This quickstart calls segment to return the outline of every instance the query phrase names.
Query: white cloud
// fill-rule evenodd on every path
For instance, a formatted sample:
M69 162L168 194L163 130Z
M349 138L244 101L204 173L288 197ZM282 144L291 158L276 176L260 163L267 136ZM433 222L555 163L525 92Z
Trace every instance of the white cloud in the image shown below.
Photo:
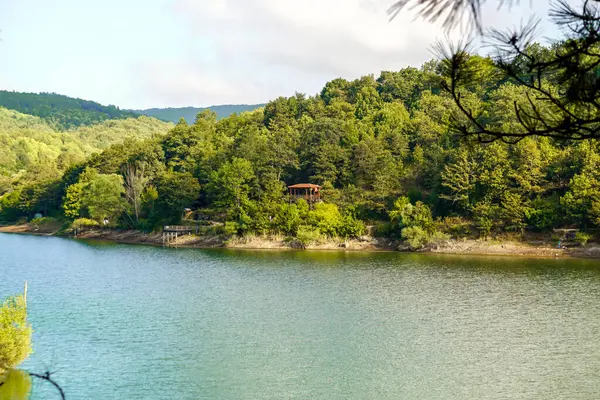
M350 79L371 73L377 74L382 70L398 70L408 65L418 66L432 57L430 47L435 40L444 36L440 27L415 18L409 11L401 13L390 23L386 11L394 0L173 0L172 13L190 34L187 40L188 55L186 59L154 61L143 68L142 77L147 94L154 103L174 105L202 105L267 101L280 95L292 95L295 91L311 93L317 92L325 82L339 76Z

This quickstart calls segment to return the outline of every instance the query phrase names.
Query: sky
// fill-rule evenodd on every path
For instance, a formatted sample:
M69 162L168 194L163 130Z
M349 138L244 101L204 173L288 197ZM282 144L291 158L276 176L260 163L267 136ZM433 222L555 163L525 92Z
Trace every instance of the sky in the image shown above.
M431 45L446 36L440 26L422 21L409 11L403 12L389 23L386 11L394 0L25 0L0 0L0 89L33 92L53 92L132 109L157 107L206 106L218 104L246 104L263 103L280 96L290 96L297 92L315 94L329 81L337 77L352 79L371 73L377 75L383 70L398 70L407 66L418 66L432 58ZM547 1L521 1L521 5L497 11L497 1L490 0L484 8L484 23L501 28L517 25L534 13L544 18L547 13ZM556 36L553 27L548 23L542 23L541 37ZM465 33L455 29L449 36L459 38Z

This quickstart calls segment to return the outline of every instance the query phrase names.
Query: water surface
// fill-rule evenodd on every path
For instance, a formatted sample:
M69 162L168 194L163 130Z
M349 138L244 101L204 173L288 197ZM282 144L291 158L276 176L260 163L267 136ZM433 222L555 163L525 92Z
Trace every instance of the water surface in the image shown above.
M571 260L451 256L390 253L297 252L176 249L75 241L67 239L0 234L0 298L21 291L25 280L29 281L29 312L34 331L35 352L23 367L36 371L53 370L70 399L566 399L600 398L600 262L593 260ZM36 381L32 399L58 398L50 388Z

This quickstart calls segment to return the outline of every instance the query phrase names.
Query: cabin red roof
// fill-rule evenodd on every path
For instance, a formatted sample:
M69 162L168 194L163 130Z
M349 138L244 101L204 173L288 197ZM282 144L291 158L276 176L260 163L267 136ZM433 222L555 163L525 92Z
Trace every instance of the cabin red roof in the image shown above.
M295 184L287 187L290 189L302 189L317 188L317 189L321 187L320 185L305 183L301 183L299 184Z

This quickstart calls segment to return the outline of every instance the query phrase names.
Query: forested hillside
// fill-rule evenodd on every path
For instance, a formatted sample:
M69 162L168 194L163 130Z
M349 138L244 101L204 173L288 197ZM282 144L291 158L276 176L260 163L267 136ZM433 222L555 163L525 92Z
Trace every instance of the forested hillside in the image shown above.
M114 106L104 106L96 102L74 98L54 93L26 93L2 90L0 93L0 107L17 111L21 113L40 117L58 129L67 129L84 125L90 125L111 119L121 119L137 117L135 113L120 109Z
M188 123L193 124L198 113L207 110L213 111L217 116L218 121L235 113L239 114L247 111L251 111L264 106L264 104L249 105L243 104L241 105L218 105L202 108L191 107L173 108L155 108L143 110L131 110L132 112L157 118L166 121L170 121L176 124L183 117Z
M478 142L464 138L448 127L450 118L465 118L448 95L441 91L440 63L433 61L420 67L381 73L380 77L367 76L351 81L336 79L326 84L319 95L274 99L263 108L217 121L216 115L205 110L193 124L178 123L166 136L114 145L70 170L59 179L33 185L23 179L0 199L0 219L7 220L29 217L41 210L60 218L101 220L106 217L115 225L148 229L179 221L183 207L191 207L225 223L222 233L243 235L276 232L310 241L329 236L350 237L362 234L366 224L376 224L378 235L404 238L414 249L448 235L486 237L500 232L549 231L554 227L573 225L592 232L600 223L600 150L597 140L563 142L541 137L528 137L515 144ZM497 81L495 69L489 59L474 55L468 60L478 73L478 84L464 88L464 99L471 108L486 111L490 125L521 129L513 110L514 102L535 102L524 87L509 81ZM285 185L304 181L321 185L323 202L309 209L307 203L289 204ZM548 90L558 90L558 78L547 76Z
M4 194L14 186L25 184L32 185L39 181L58 179L67 168L83 161L93 153L98 152L116 143L121 143L125 138L136 139L148 139L158 135L163 135L173 126L153 118L145 117L105 121L99 124L65 131L58 131L39 117L19 113L15 111L0 108L0 194Z

